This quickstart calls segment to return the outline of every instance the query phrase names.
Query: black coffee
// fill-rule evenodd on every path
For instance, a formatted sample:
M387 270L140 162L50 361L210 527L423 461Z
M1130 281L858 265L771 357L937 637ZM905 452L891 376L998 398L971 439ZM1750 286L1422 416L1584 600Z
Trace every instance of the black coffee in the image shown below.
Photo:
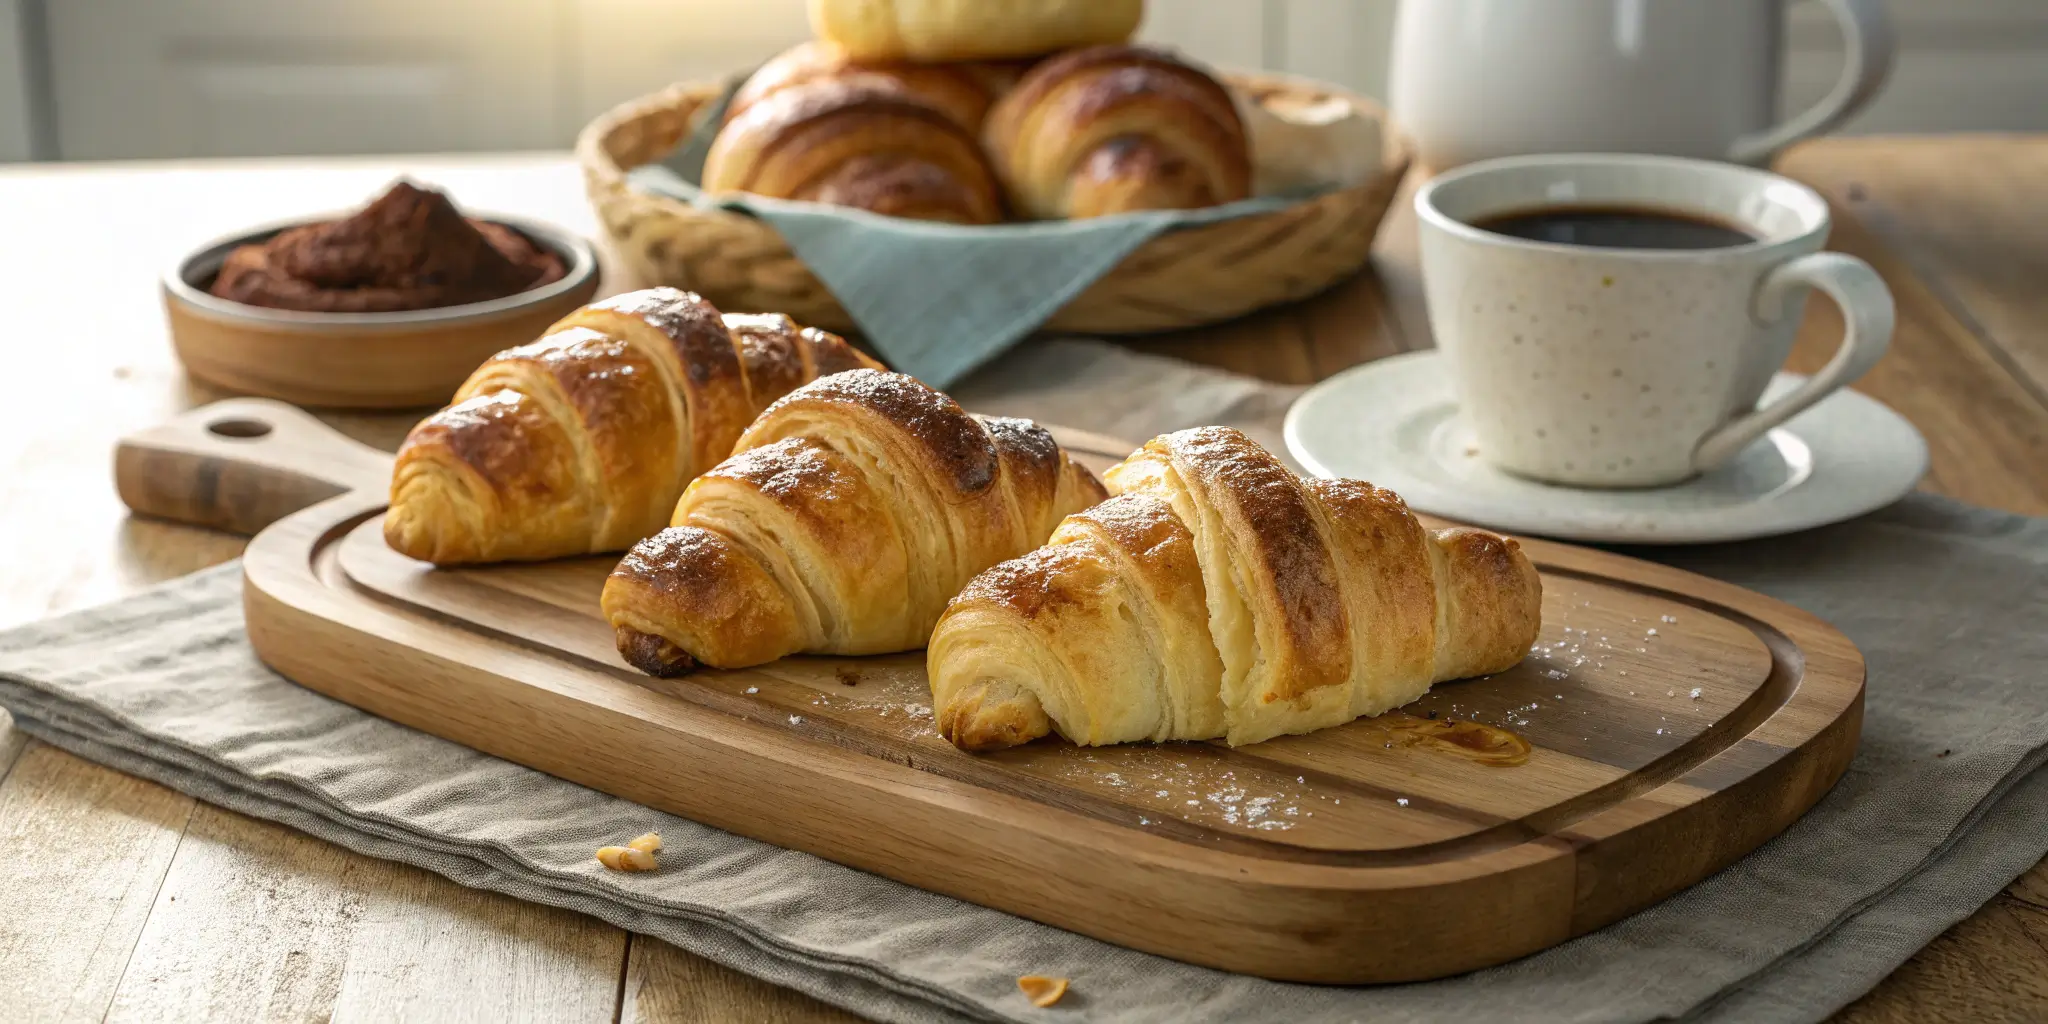
M1694 250L1739 246L1758 241L1757 236L1734 226L1693 215L1665 210L1617 206L1582 206L1578 207L1548 207L1497 215L1472 222L1473 226L1489 232L1532 241L1603 248L1669 250Z

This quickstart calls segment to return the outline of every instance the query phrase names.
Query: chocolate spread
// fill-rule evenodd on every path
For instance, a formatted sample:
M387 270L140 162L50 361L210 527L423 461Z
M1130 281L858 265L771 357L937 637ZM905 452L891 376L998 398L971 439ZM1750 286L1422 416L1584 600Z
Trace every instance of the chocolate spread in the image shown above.
M230 252L209 291L215 296L256 306L318 312L379 312L428 309L503 298L562 278L566 271L561 257L498 223L464 218L445 194L400 181L354 216L286 230L266 242L242 246Z

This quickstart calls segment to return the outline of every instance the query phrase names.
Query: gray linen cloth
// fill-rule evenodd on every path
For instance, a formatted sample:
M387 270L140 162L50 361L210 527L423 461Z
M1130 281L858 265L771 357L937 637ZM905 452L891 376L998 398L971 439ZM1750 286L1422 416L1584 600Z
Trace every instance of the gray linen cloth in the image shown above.
M1672 899L1606 929L1506 966L1426 984L1349 989L1285 984L1211 971L1119 948L662 814L397 726L297 687L257 663L243 634L236 566L213 569L113 604L0 635L0 700L25 730L66 750L369 854L421 866L464 884L590 914L879 1020L1396 1021L1451 1019L1582 1021L1818 1019L1850 1001L2048 852L2048 773L2036 773L2048 734L2048 627L2048 523L1917 496L1852 523L1765 542L1643 553L1780 597L1831 620L1864 649L1870 668L1863 746L1845 778L1815 810L1757 853ZM1092 344L1027 346L960 391L971 404L1136 437L1184 424L1241 418L1268 431L1288 391ZM654 828L667 840L658 873L609 874L591 860L594 847ZM1024 972L1073 978L1069 999L1046 1011L1029 1006L1014 985Z

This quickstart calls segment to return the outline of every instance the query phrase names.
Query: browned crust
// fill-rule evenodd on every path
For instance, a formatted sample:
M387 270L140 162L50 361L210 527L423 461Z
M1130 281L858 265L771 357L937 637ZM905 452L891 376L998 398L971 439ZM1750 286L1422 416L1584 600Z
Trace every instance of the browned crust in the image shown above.
M938 475L963 497L978 494L994 484L1002 465L994 442L978 422L949 397L904 374L868 369L860 369L820 378L790 393L763 413L758 423L765 423L791 407L806 405L845 405L867 410L888 420L925 450Z
M1043 121L1070 129L1056 133L1058 138L1094 136L1079 144L1092 147L1061 162L1087 189L1067 216L1093 216L1133 209L1206 206L1248 196L1252 172L1249 139L1228 90L1210 74L1161 50L1132 45L1106 45L1068 52L1040 63L990 111L983 139L1001 173L1014 189L1032 161L1018 149L1030 135L1044 135ZM1170 125L1175 136L1189 136L1203 163L1199 168L1189 154L1145 143L1154 125ZM1129 130L1097 145L1107 124L1127 124Z
M990 710L984 710L984 704L988 704L987 683L982 683L962 690L938 713L937 727L941 736L959 749L969 752L983 752L1022 745L1048 734L1051 726L1041 710L1035 719L1015 702L995 701Z
M579 324L604 330L607 313L640 321L669 338L683 372L690 413L692 473L699 472L723 458L751 418L739 350L719 311L700 295L674 288L662 287L626 293L592 304L565 319L564 324Z
M791 318L782 314L724 314L723 321L739 350L750 408L755 415L778 398L806 382L809 378L798 327Z
M809 346L809 359L813 378L857 369L887 370L882 364L859 350L840 336L817 328L805 327L800 335Z
M1072 50L1051 57L1032 67L989 113L987 129L991 136L1013 134L1022 112L1040 103L1069 76L1094 68L1114 66L1144 66L1176 73L1192 72L1204 78L1210 77L1163 49L1129 44L1106 44ZM1228 93L1215 85L1225 103L1230 104Z
M877 79L817 82L779 92L729 124L720 135L731 134L735 139L753 142L733 149L753 155L745 166L753 167L772 159L796 127L847 112L877 116L894 116L925 124L946 135L969 137L945 114L902 87ZM752 182L752 174L740 177L739 187Z
M920 159L884 154L873 154L848 160L798 192L792 198L861 209L886 216L967 224L989 224L1001 219L993 191L976 189L950 170Z
M575 475L560 472L574 466L574 457L562 432L562 425L544 413L530 397L517 391L504 390L474 397L436 413L412 428L398 456L401 463L415 456L416 450L438 448L469 467L516 511L521 503L550 500L577 486Z
M813 40L795 46L762 65L734 95L724 118L729 123L763 100L779 92L815 81L873 76L886 79L919 97L971 131L979 127L989 106L1004 84L1000 72L975 64L935 64L852 60L841 48L827 41Z
M672 635L664 630L664 638L699 663L723 669L765 663L797 649L799 629L787 597L767 570L716 532L689 526L670 527L632 546L607 580L600 606L615 629L636 623L678 627Z
M1237 197L1220 194L1199 167L1169 148L1144 137L1122 136L1093 151L1076 170L1069 200L1069 215L1079 219L1135 209L1198 209L1219 204Z
M1110 497L1107 488L1094 472L1079 462L1069 458L1066 464L1069 477L1073 484L1074 495L1078 500L1074 510L1085 509L1098 504Z
M1364 631L1369 655L1379 666L1396 665L1426 670L1433 664L1438 616L1434 566L1429 554L1430 535L1397 494L1366 482L1349 479L1310 479L1303 484L1318 498L1329 525L1341 572L1349 574L1356 598L1364 599L1367 619L1350 623L1353 631Z
M1165 500L1149 495L1125 495L1110 498L1070 517L1091 524L1109 541L1134 561L1165 574L1164 578L1191 580L1198 589L1201 583L1192 535Z
M500 353L493 361L501 366L521 363L552 379L580 422L602 475L604 505L615 504L635 520L645 520L649 507L668 495L679 438L674 436L670 402L674 400L650 358L625 341L587 328L573 327L548 335L533 344ZM658 520L643 527L648 530L660 525Z
M1485 531L1467 528L1441 530L1435 540L1443 552L1450 585L1449 631L1461 653L1458 675L1482 675L1510 668L1525 658L1541 626L1541 581L1537 571L1515 540Z
M1046 429L1027 419L1004 417L977 417L988 432L997 449L1019 508L1034 534L1033 540L1042 542L1057 522L1053 507L1057 500L1064 458L1060 447Z
M1266 652L1266 663L1276 667L1269 690L1261 697L1268 701L1298 698L1315 689L1346 682L1350 667L1349 625L1336 566L1299 479L1266 450L1239 431L1225 427L1204 427L1167 435L1162 439L1182 473L1200 478L1203 494L1224 518L1237 543L1231 547L1236 558L1247 562L1241 579L1261 593L1248 594L1254 616L1272 627L1286 649ZM1261 613L1261 599L1274 605Z
M662 637L642 632L629 626L615 626L615 643L623 659L631 666L651 676L662 678L674 678L694 673L700 664L684 650Z
M791 515L820 551L839 553L850 561L871 545L878 531L876 519L891 513L856 467L830 447L811 438L793 437L735 454L702 478L728 481L756 492L770 505Z
M977 575L952 601L953 605L982 602L1007 608L1026 620L1057 613L1060 609L1081 604L1085 597L1076 596L1066 584L1070 569L1082 557L1063 544L1037 548L1018 557L1001 562Z
M892 188L869 186L870 198L890 200L907 212L930 208L973 209L973 222L989 222L1001 216L1000 190L974 133L903 87L885 79L870 77L811 82L776 91L723 127L708 153L702 182L708 191L746 191L778 198L806 199L828 185L838 185L840 200L851 206L862 190L847 184L846 163L869 160L871 178L883 157L893 166L917 161L952 179L945 188L914 203L904 191L914 183L898 179Z

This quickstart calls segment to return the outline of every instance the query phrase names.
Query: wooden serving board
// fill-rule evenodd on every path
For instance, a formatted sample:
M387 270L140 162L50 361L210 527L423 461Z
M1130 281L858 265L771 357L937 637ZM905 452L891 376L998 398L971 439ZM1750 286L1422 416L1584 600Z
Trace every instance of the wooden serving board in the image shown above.
M1699 880L1776 835L1821 797L1845 770L1859 738L1863 659L1841 634L1800 610L1727 584L1618 555L1535 540L1522 541L1545 577L1544 632L1527 662L1495 677L1444 684L1400 713L1237 749L1203 743L1085 749L1050 740L991 755L963 755L935 735L921 653L869 658L793 658L757 669L654 681L620 662L596 604L610 558L440 571L390 552L379 533L390 460L283 404L246 399L220 403L124 441L116 463L123 496L138 511L245 530L264 527L247 551L245 600L251 641L264 660L297 682L396 721L652 807L1124 945L1208 966L1282 979L1344 983L1424 980L1511 960L1609 923ZM1062 440L1099 470L1128 452L1115 441L1062 431Z

